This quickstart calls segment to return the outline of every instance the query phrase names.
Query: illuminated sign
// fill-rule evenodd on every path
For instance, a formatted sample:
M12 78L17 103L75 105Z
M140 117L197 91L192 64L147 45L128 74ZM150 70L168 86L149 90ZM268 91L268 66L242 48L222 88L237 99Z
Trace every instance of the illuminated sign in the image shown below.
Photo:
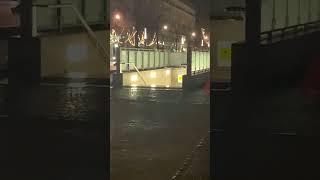
M178 83L182 83L183 81L183 75L178 75Z

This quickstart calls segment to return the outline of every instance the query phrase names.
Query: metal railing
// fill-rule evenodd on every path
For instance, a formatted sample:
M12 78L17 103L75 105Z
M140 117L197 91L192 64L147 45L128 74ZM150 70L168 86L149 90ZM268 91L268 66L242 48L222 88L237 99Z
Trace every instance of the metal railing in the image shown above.
M125 48L121 47L120 50L120 59L121 63L135 63L135 66L140 70L148 70L161 68L168 67L169 65L169 51L151 49L133 48ZM125 67L121 70L126 71L128 71L133 70L128 67Z
M196 50L198 51L192 51L192 55L191 68L192 69L191 71L192 75L195 75L205 73L210 71L210 51L200 50Z
M100 54L104 58L104 62L107 64L108 64L110 57L110 55L108 51L102 44L98 39L96 35L86 21L77 8L72 4L68 3L69 4L55 4L51 5L35 4L33 6L33 36L37 36L38 35L37 24L37 8L42 8L57 9L68 8L72 10L80 21L82 25L85 29L87 33L89 36L90 40L92 40L95 45L96 48Z
M260 42L263 44L267 44L282 40L296 37L300 35L302 35L318 31L320 31L320 21L315 21L313 22L312 22L301 24L296 25L283 28L276 29L268 31L262 32L260 35Z
M147 86L147 84L144 78L143 77L143 76L139 70L136 66L135 63L120 63L124 65L130 65L128 66L132 65L133 65L133 66L135 70L138 74L141 79L144 83L145 86Z

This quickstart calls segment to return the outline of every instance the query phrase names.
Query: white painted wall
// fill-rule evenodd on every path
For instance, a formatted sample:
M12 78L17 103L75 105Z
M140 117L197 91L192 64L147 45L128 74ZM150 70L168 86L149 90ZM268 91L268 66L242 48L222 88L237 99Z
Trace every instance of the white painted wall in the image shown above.
M169 53L169 65L172 66L181 66L181 64L187 64L187 54L186 52L182 52L180 53Z
M108 74L107 71L107 65L103 62L104 60L95 48L93 44L85 33L74 33L76 34L62 35L53 35L41 38L41 51L42 77L65 77L74 76L75 78L79 77L88 78L106 78ZM96 33L98 38L107 48L107 36L106 31L100 31Z

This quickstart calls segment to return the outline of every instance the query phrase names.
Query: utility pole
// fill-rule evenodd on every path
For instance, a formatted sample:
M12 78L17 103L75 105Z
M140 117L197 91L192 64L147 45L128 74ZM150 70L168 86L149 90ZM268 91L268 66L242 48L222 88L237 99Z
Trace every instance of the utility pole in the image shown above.
M20 4L18 8L20 12L18 12L20 15L21 24L20 25L20 33L22 38L32 38L32 4L32 0L22 0L24 1L20 1Z

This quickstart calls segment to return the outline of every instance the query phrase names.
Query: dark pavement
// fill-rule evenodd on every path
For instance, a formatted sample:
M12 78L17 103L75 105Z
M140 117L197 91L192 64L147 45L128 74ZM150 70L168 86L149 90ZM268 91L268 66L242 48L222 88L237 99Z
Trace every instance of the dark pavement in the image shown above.
M130 179L154 179L156 180L171 179L184 164L186 159L194 150L202 138L208 135L210 120L210 110L209 97L202 90L186 93L180 90L162 90L140 89L123 89L120 91L111 91L111 179L116 180L121 180L130 177ZM192 165L197 166L198 171L193 173L194 176L201 177L209 177L209 151L199 151L194 158L208 160L201 163L192 161L189 168L184 171L188 171ZM180 172L180 178L184 180L186 172ZM205 147L209 148L209 143Z
M103 85L87 85L82 83L64 84L53 84L47 83L40 86L24 87L1 87L1 113L10 115L10 134L13 139L10 142L11 152L18 155L9 158L12 163L8 167L9 171L19 168L18 172L14 171L12 176L31 176L35 179L61 180L75 179L79 180L96 179L105 179L108 159L109 147L105 146L111 140L111 178L114 180L127 178L134 179L170 179L183 164L185 159L198 144L200 139L208 134L210 113L209 98L203 91L185 93L179 90L124 89L115 90ZM111 110L110 139L108 138L109 95L111 96L110 105ZM203 169L207 169L204 176L208 176L209 163L196 164ZM205 151L196 156L206 160L209 156L208 151ZM9 106L4 100L11 97Z

